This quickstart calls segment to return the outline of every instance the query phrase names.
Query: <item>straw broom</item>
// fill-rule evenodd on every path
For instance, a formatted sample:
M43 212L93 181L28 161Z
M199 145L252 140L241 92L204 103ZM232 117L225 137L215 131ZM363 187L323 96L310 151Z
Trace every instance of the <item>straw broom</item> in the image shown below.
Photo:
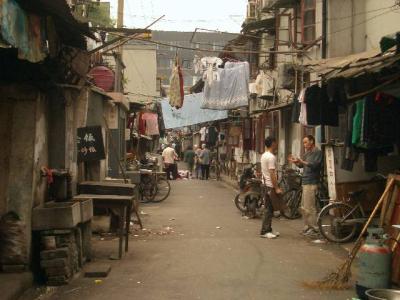
M350 288L352 286L349 282L352 276L351 271L351 266L363 242L363 235L364 235L377 212L387 196L394 184L394 180L392 177L387 184L384 192L376 205L369 218L365 224L356 242L349 254L349 256L345 262L341 265L340 265L336 271L329 274L326 277L319 281L304 282L303 285L308 288L327 289L335 289L337 290Z

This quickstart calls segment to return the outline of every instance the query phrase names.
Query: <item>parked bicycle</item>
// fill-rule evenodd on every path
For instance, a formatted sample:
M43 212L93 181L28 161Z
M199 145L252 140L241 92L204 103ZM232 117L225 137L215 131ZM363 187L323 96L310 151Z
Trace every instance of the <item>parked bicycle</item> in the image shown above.
M301 217L302 185L302 178L300 172L296 170L285 167L283 167L281 173L281 177L279 183L279 185L284 192L283 196L283 200L286 205L282 212L283 216L288 219L296 219ZM317 199L315 203L318 213L321 209L329 199L327 187L323 179L318 185L315 199Z
M153 162L142 163L136 160L137 167L139 168L140 175L139 192L141 196L141 202L145 203L150 202L160 202L164 200L169 196L171 188L170 184L165 172L157 172L157 163Z
M362 201L365 197L366 192L365 188L360 190L349 192L346 201L347 203L337 201L329 204L322 209L318 216L317 223L321 234L329 241L337 243L344 243L352 240L356 235L363 224L367 221L369 216L365 211L362 205ZM381 180L383 184L387 178L379 174L370 181L377 181Z

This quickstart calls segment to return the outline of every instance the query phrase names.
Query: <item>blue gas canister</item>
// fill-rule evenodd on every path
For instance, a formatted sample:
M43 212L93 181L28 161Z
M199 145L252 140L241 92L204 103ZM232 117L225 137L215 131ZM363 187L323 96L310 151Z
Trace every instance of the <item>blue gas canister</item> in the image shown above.
M365 291L369 289L384 288L390 288L391 272L391 252L388 246L384 244L385 240L384 236L384 232L382 228L368 228L368 236L365 242L361 247L359 251L358 269L358 273L356 285L357 294L362 299L366 299Z

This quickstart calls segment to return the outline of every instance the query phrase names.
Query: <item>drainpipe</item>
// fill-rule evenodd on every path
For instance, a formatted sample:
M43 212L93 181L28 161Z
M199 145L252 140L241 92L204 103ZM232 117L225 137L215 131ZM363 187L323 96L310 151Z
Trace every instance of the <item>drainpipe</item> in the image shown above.
M327 58L327 5L328 0L322 0L322 41L321 54L321 58L323 59ZM325 127L323 124L321 127L321 143L326 143Z

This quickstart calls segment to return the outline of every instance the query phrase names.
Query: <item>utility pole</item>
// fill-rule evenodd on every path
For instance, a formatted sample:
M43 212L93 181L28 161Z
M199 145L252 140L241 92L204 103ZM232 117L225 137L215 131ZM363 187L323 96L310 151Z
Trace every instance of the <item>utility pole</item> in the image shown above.
M121 65L123 48L121 45L117 50L115 54L116 67L115 78L115 91L118 92L123 92L122 87L122 63ZM124 0L118 0L117 17L117 28L123 28L124 24Z
M123 27L124 15L124 0L118 0L118 7L117 24L117 28L121 28Z

